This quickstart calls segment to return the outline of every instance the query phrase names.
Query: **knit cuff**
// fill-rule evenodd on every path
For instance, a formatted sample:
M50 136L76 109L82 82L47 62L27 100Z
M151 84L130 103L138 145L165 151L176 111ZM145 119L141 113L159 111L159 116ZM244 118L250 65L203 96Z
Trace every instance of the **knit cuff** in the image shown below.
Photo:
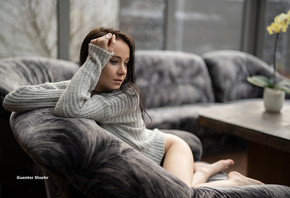
M111 53L95 45L90 43L89 46L89 54L94 61L100 61L102 67L104 67L106 64L111 58L114 54L113 52Z

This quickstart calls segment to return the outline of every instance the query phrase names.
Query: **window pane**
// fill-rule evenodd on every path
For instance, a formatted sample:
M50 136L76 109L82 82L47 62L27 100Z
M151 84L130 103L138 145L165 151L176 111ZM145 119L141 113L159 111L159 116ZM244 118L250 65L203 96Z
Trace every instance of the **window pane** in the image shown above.
M71 31L70 36L70 60L75 61L79 61L79 53L81 44L84 38L91 30L96 28L103 27L118 28L119 0L105 0L107 1L101 0L70 0L70 20L71 28L70 26Z
M0 57L5 57L26 56L31 55L35 56L56 57L56 42L57 38L56 21L56 1L46 0L39 1L35 0L7 1L1 0L0 15L0 24L1 28L0 35Z
M130 35L134 38L137 50L144 50L148 49L152 50L156 49L161 50L163 49L164 41L164 18L165 0L120 0L120 29Z
M289 76L290 72L290 35L289 26L288 29L286 33L280 33L278 43L276 57L276 63L278 71L283 74ZM290 8L290 1L288 0L270 0L268 6L268 12L266 16L267 26L271 24L274 20L275 16L279 15L281 13L287 13ZM264 61L271 65L273 64L274 49L274 46L276 34L271 35L270 36L266 30L265 31L265 36Z
M242 22L243 6L245 0L177 0L176 4L177 8L176 19L177 23L176 30L176 50L190 52L199 54L213 50L221 50L225 49L234 50L240 50L240 46Z

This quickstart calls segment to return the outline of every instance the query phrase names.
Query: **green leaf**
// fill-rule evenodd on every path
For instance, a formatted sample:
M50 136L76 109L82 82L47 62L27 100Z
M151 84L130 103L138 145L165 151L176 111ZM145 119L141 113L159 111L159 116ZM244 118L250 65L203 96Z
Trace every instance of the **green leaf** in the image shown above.
M290 94L290 88L285 86L278 86L274 88L277 89L278 89L283 91L287 93L288 94Z
M266 87L273 88L274 86L272 84L270 79L264 76L257 75L255 76L249 77L248 76L247 81L250 83L257 86L262 87Z
M281 85L290 86L290 80L286 79L282 80L276 85Z
M278 83L277 84L275 87L277 89L282 90L289 94L290 94L290 80L286 79L283 80Z

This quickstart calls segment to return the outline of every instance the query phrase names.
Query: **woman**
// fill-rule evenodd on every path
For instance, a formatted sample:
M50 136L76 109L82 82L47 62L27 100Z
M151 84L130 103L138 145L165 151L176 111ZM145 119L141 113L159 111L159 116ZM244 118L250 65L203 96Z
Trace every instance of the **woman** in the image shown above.
M85 38L82 45L80 55L80 68L70 81L66 81L55 83L46 83L41 85L21 87L13 91L6 96L3 104L6 109L13 111L25 111L39 108L50 107L54 107L54 114L58 116L67 117L78 117L92 119L96 121L102 127L109 132L113 134L158 164L160 164L167 170L178 177L189 186L231 186L257 184L261 184L261 182L246 177L236 172L229 173L229 179L210 183L205 183L209 177L219 172L224 170L234 163L232 160L221 160L213 164L207 165L199 163L194 163L193 157L189 146L181 139L173 135L165 134L158 130L153 131L146 128L143 118L144 110L141 93L135 84L134 65L134 41L130 36L120 31L112 29L100 28L91 31Z

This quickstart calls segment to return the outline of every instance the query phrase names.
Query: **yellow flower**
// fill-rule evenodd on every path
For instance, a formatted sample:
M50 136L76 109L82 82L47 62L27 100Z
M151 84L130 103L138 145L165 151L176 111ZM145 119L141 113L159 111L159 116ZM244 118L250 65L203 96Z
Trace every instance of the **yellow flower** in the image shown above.
M267 31L268 31L270 35L275 33L286 32L287 30L287 28L290 23L290 9L287 14L283 13L282 13L275 17L274 21L271 25L267 27Z
M280 33L282 30L282 32L286 32L288 25L284 23L274 23L276 22L272 23L269 27L268 25L267 29L270 35L276 33Z
M289 22L289 18L290 16L287 14L281 13L281 14L275 17L274 21L275 23L279 23L283 24L283 23L287 24Z

